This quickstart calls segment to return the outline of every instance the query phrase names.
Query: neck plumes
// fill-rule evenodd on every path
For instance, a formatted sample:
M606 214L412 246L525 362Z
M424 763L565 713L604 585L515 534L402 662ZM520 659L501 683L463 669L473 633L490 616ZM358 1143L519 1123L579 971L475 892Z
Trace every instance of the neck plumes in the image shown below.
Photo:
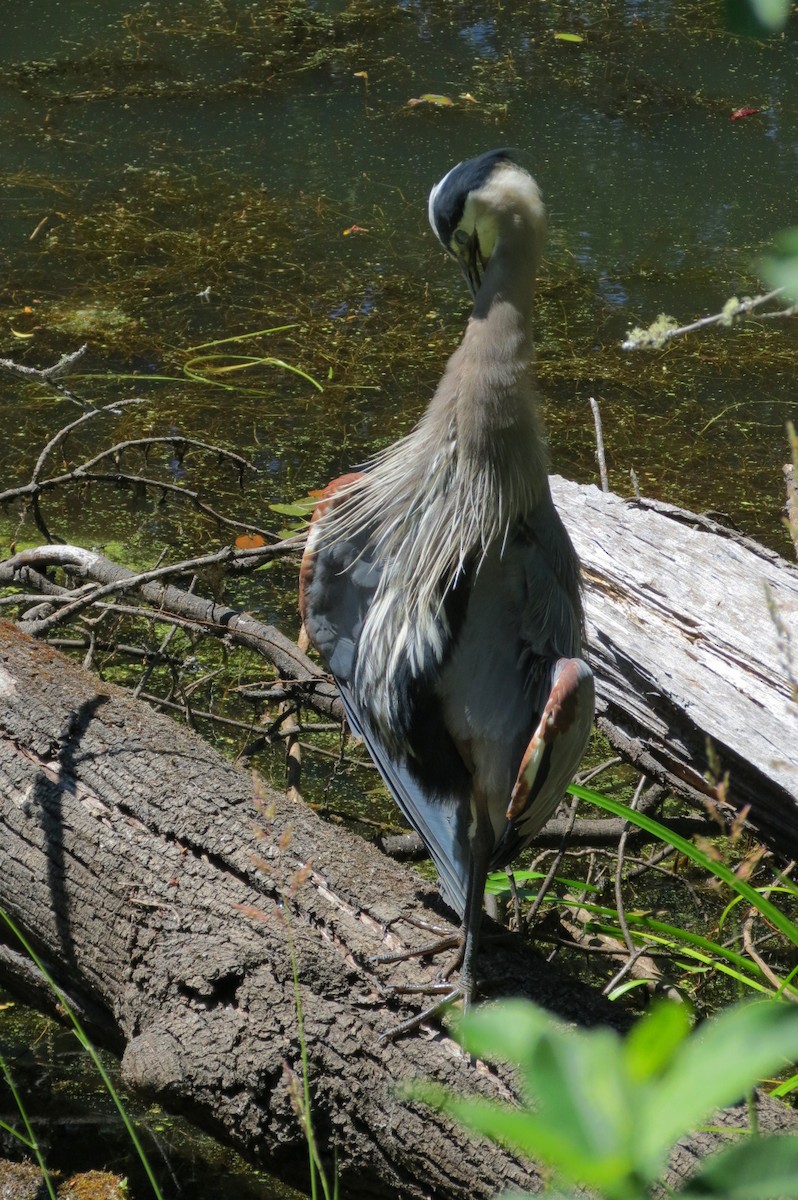
M414 431L379 455L356 486L342 521L348 528L369 526L370 541L383 566L380 591L391 589L411 608L435 612L463 570L479 564L495 541L503 545L513 524L534 508L547 490L547 457L532 376L531 311L539 245L525 222L511 221L505 237L500 229L463 340L451 358L428 409Z

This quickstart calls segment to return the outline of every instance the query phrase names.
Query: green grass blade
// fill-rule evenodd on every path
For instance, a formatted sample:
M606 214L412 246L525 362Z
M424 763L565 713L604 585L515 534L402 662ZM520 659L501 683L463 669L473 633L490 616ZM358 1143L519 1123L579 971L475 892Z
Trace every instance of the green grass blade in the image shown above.
M798 946L798 927L754 888L736 876L725 864L715 861L687 840L644 814L638 813L618 802L579 785L571 785L568 791L579 798L594 804L640 828L645 830L672 847L723 882L744 898L781 932L793 945Z
M235 343L289 330L297 327L296 323L292 323L257 331L228 337L207 342L187 348L189 353L193 353L197 351L211 348L227 344Z
M780 1099L791 1094L798 1089L798 1073L793 1075L769 1092L772 1097Z
M731 949L702 936L649 917L637 917L633 915L627 921L635 929L640 928L655 936L657 940L666 944L670 940L682 946L688 946L695 950L702 951L711 956L724 959L739 970L749 973L757 978L765 978L764 974L756 964L746 957ZM619 927L616 935L622 936Z
M56 1193L22 1099L14 1083L13 1078L4 1058L0 1055L0 1068L11 1093L27 1133L27 1138L23 1137L19 1132L11 1128L4 1122L0 1122L4 1128L31 1150L35 1157L43 1178L50 1200L56 1200Z
M28 940L7 912L0 907L0 915L35 964L60 1004L73 1027L76 1037L88 1054L98 1071L108 1092L118 1111L151 1185L156 1200L165 1200L153 1172L144 1148L117 1092L100 1059L99 1055L83 1029L80 1022L63 993L45 967Z
M752 976L754 969L752 964L750 975L744 974L733 967L722 961L718 961L696 949L687 946L681 947L675 946L666 939L650 934L648 940L664 945L672 954L678 963L679 958L691 958L706 967L728 976L743 985L766 995L773 995L773 989ZM620 940L620 929L616 927L596 925L596 931L606 933ZM683 969L688 969L684 964L680 964Z
M320 392L324 391L323 386L312 376L300 368L276 358L271 358L263 361L282 368L299 376L311 384Z

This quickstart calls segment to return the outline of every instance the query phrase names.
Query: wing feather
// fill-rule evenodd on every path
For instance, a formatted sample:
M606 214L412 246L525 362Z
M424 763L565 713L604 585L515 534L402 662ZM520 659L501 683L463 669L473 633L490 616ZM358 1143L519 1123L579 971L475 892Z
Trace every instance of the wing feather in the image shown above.
M314 515L300 574L300 607L307 634L335 677L352 731L363 739L385 783L405 817L424 842L438 870L443 898L462 918L465 906L469 859L468 840L463 826L470 808L462 791L463 771L451 773L453 788L441 787L440 771L434 776L435 788L425 788L412 762L389 750L369 723L368 714L360 709L352 690L361 633L380 578L380 566L373 561L367 528L325 540L323 517L336 507L336 493L358 478L351 475L328 486ZM426 718L428 736L443 736L432 713L419 712L419 718ZM415 712L413 689L409 680L407 702ZM447 747L441 742L438 748L442 756Z

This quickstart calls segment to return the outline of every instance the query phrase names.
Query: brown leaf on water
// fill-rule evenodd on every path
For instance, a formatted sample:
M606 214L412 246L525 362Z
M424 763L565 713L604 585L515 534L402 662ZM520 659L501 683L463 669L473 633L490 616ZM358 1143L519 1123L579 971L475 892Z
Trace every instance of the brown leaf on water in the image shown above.
M237 536L234 545L239 549L253 549L262 547L266 544L265 539L262 535L255 533L248 533Z

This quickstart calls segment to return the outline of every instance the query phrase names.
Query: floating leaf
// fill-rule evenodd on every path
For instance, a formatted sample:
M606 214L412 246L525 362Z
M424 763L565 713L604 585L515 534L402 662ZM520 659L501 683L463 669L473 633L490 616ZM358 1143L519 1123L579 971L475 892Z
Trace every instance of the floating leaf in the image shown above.
M235 539L235 543L236 548L244 550L262 548L266 543L265 539L261 534L253 533L239 535Z
M10 331L15 338L26 340L31 339L35 336L33 332L22 332L10 327Z
M343 231L343 236L348 236L356 234L364 234L368 232L367 228L354 224Z
M733 122L750 116L758 114L761 110L751 107L742 107L732 112L730 118Z
M454 102L449 96L429 93L425 93L417 98L412 98L407 102L408 106L414 106L420 104L427 104L439 107L449 107L454 105Z
M316 502L315 498L309 498L286 504L282 503L273 503L268 506L270 510L281 515L285 515L295 517L306 517L313 511L316 506Z
M459 95L459 99L467 101L471 103L478 103L475 97L470 93L464 93Z
M581 43L585 40L582 35L566 32L556 32L553 36L558 40L571 43Z

